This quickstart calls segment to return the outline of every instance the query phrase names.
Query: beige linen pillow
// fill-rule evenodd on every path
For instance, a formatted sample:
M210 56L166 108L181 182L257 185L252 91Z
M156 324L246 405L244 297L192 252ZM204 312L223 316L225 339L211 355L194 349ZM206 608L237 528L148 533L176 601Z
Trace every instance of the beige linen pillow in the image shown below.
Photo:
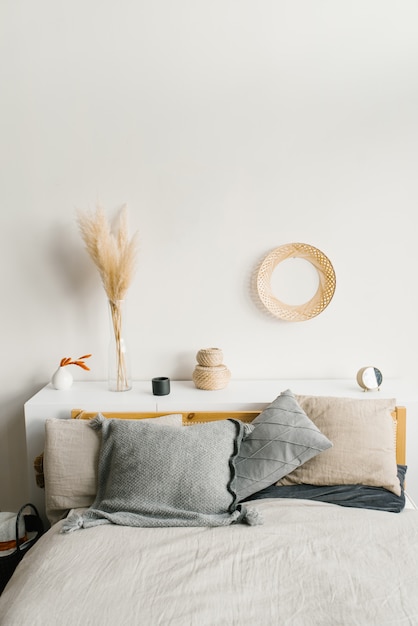
M97 488L98 463L101 435L89 426L89 420L65 419L52 418L45 421L44 469L45 483L45 499L46 515L50 523L53 524L65 517L70 509L89 507L95 499ZM182 426L182 414L174 414L150 419L154 422L175 426Z
M333 447L323 452L278 481L279 486L300 484L327 485L358 484L385 488L399 496L401 492L400 482L397 476L396 453L393 420L391 413L395 408L396 403L395 399L361 399L295 395L296 399L304 411L324 435L333 443Z

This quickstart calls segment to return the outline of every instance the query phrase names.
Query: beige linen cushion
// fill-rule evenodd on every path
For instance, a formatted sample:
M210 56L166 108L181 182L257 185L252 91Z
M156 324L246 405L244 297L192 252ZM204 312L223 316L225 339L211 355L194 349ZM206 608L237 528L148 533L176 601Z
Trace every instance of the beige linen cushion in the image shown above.
M279 486L300 484L327 485L358 484L385 488L399 496L401 492L400 483L397 475L396 454L393 419L390 413L395 409L396 401L392 399L361 399L295 395L297 401L308 416L325 436L333 443L333 447L323 452L278 481Z
M94 501L97 489L98 463L101 435L89 426L89 420L65 419L46 419L45 426L44 467L45 485L45 500L46 514L49 522L53 524L65 517L70 509L89 507ZM175 426L182 426L182 414L174 414L155 418L151 418L153 422Z

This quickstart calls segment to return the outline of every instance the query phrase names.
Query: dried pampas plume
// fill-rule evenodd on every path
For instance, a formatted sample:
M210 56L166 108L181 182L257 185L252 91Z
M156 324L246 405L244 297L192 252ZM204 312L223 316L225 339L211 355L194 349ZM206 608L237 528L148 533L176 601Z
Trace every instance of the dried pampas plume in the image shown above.
M115 303L120 300L124 300L127 291L132 281L135 268L137 249L137 232L130 240L128 234L127 206L123 206L119 214L116 226L113 232L107 219L103 208L98 205L94 214L77 211L77 217L78 225L87 250L98 270L109 301Z
M83 213L78 211L77 215L78 225L88 253L98 269L109 303L116 349L115 377L109 375L109 384L111 389L118 391L123 391L131 388L122 334L122 304L133 277L135 266L137 250L137 232L130 240L128 234L127 209L124 205L119 214L115 230L113 232L101 205L97 206L94 214Z

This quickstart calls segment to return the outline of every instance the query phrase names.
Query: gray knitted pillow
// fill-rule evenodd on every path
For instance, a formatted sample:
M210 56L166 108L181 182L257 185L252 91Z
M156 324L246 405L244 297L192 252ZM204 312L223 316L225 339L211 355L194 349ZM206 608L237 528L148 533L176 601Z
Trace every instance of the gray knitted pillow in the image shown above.
M321 452L331 447L332 443L328 439L309 418L299 405L294 395L289 389L279 395L252 423L254 429L242 443L236 463L236 471L237 475L236 488L238 500L244 499L276 482L281 478Z
M128 526L160 527L165 526L221 526L243 521L252 524L260 523L255 512L237 504L234 462L245 431L244 424L236 420L228 420L177 428L140 421L105 419L100 414L90 422L91 426L102 431L102 441L99 459L97 496L91 507L82 516L74 515L69 517L63 526L62 533L105 523L111 523Z

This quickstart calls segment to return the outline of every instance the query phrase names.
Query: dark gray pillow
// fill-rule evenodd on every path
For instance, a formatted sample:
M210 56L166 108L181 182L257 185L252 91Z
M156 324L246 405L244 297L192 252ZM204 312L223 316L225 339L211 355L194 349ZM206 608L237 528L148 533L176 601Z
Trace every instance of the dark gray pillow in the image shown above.
M241 521L251 524L261 523L256 510L247 510L239 504L234 487L235 470L234 461L245 432L245 425L235 419L177 428L139 420L105 419L99 414L89 425L102 431L102 441L99 456L97 495L95 501L83 515L71 515L63 525L62 533L105 523L111 523L128 526L158 527L165 526L222 526Z
M384 488L364 485L340 485L322 486L303 484L284 486L272 485L252 495L249 499L254 500L269 498L286 498L319 501L346 507L363 508L398 513L405 509L405 500L404 483L407 466L403 465L397 465L397 474L401 487L401 495L399 496Z
M254 429L242 442L238 456L235 462L236 468L236 489L239 500L246 498L262 489L271 485L310 459L333 445L320 431L301 408L291 390L285 390L252 422Z

